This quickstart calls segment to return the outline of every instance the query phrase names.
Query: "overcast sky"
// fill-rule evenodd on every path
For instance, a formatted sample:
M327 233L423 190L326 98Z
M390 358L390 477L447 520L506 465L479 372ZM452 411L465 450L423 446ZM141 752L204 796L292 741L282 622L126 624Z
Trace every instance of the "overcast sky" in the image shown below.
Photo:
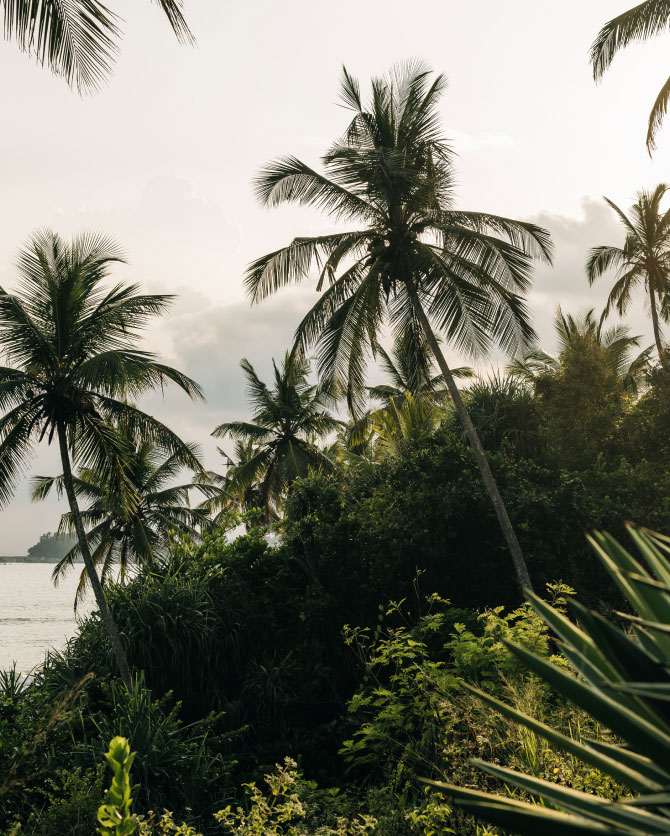
M613 0L565 0L559 4L529 0L362 0L328 4L312 0L185 0L185 12L199 44L194 48L178 46L157 6L146 0L109 0L125 19L125 36L113 77L100 93L82 99L7 43L0 42L0 72L4 81L0 154L3 178L0 199L0 285L13 287L16 252L35 229L48 225L65 235L92 228L114 235L125 249L130 263L118 276L142 282L149 290L179 294L171 314L148 334L147 344L204 384L208 402L199 406L176 394L150 400L149 408L188 439L203 442L210 467L216 464L215 443L207 437L214 425L245 414L243 379L237 363L246 356L263 374L287 346L298 320L315 298L313 286L289 290L252 310L242 294L241 276L248 261L289 241L295 234L315 234L332 226L326 217L300 209L260 210L249 187L257 168L275 155L291 153L312 163L343 130L349 117L336 102L342 63L363 83L401 59L420 58L447 75L450 84L441 104L445 130L458 154L458 205L540 222L552 231L557 249L554 269L539 267L529 301L543 347L554 349L551 324L557 304L572 312L602 306L608 282L589 288L582 269L589 246L622 243L621 231L601 195L628 208L637 190L654 186L670 172L670 124L659 136L659 149L650 161L644 145L647 114L668 69L667 38L629 49L617 58L601 85L593 84L587 50L601 24L632 5ZM23 484L14 501L0 516L0 554L22 554L44 531L56 529L62 507L55 501L31 506ZM56 451L44 451L35 459L31 473L56 473ZM630 318L635 331L652 341L641 304Z

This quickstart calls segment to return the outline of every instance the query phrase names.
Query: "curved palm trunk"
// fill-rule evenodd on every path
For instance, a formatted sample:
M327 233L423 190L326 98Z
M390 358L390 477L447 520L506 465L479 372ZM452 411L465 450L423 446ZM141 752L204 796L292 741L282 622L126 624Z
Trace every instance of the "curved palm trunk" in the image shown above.
M132 680L127 659L120 640L116 626L106 600L89 548L74 488L66 437L65 426L59 425L57 429L63 472L64 484L76 533L86 569L92 586L96 602L104 625L107 631L122 679L128 689L132 691Z
M482 479L493 505L504 537L512 557L517 578L522 587L533 590L527 567L516 535L478 435L475 427L466 409L452 374L447 364L415 288L409 282L406 287L415 312L446 383L458 415L473 450Z
M656 303L655 294L653 288L649 286L650 306L651 314L654 337L657 349L659 360L664 367L666 364L660 330L658 314Z

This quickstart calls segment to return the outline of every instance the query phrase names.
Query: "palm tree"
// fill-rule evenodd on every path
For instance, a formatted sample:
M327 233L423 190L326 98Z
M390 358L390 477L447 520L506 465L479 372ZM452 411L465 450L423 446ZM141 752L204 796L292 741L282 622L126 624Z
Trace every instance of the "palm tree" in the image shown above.
M426 339L422 339L416 344L412 335L401 334L389 354L382 346L378 348L380 366L390 382L367 388L371 398L382 402L386 407L393 401L400 407L408 393L415 399L426 399L436 402L441 402L450 397L441 374L435 375L432 368L432 354ZM464 367L450 370L455 378L472 378L474 373L471 368Z
M607 304L602 314L603 320L614 307L621 317L626 313L633 289L642 283L648 296L654 337L660 362L664 362L664 351L658 318L670 322L670 208L661 214L660 204L669 187L665 184L659 184L652 192L640 191L628 217L619 207L606 197L604 199L617 214L627 232L623 248L608 246L599 246L591 250L586 267L587 276L590 284L612 267L616 270L616 281L609 295Z
M320 208L351 226L346 232L294 239L292 243L253 262L247 270L246 285L253 303L261 300L287 284L304 280L313 264L320 270L317 288L324 293L299 326L295 337L298 352L315 343L319 346L319 371L323 378L346 386L349 405L356 412L361 405L366 360L379 349L378 339L383 323L389 321L395 338L428 342L467 434L522 584L531 584L523 556L485 454L437 340L436 330L442 331L450 344L471 354L483 353L492 343L512 352L535 337L520 293L528 288L533 254L550 260L551 245L548 233L534 225L484 213L454 210L452 154L441 133L437 105L446 80L440 74L434 78L422 65L412 64L395 68L388 79L373 79L371 104L363 105L357 81L345 70L340 94L343 103L354 115L344 135L323 156L324 175L293 157L280 158L266 167L255 182L258 199L268 207L291 201Z
M615 56L619 51L634 42L644 40L667 31L670 27L670 4L665 0L646 0L607 22L601 29L591 47L591 60L595 81L600 80ZM666 114L670 95L670 77L663 85L655 101L649 116L646 143L650 154L656 147L655 138Z
M121 434L130 447L125 468L126 481L109 483L106 472L93 469L83 469L73 481L75 495L89 503L81 512L81 518L86 530L86 537L102 586L106 586L116 566L123 581L132 566L148 566L165 554L173 533L198 537L198 530L210 523L203 509L190 508L189 495L194 488L193 481L174 485L174 481L184 467L181 455L167 454L151 440L134 442L122 428ZM64 489L64 477L35 477L32 494L33 501L46 498L54 487L60 497ZM52 578L56 584L82 555L78 541L53 569ZM91 580L85 566L81 573L75 601L75 610ZM63 514L59 532L69 534L75 531L72 513ZM189 445L193 456L197 456L195 445ZM131 496L124 495L130 486Z
M370 420L374 434L374 451L381 460L388 455L397 456L408 442L434 430L444 413L435 400L428 397L415 397L407 390L400 399L392 399L384 408L371 413Z
M224 461L227 472L223 475L210 470L202 477L196 477L195 482L207 496L197 508L211 518L212 526L219 527L225 525L235 528L238 523L238 514L246 515L262 506L260 482L256 479L240 479L236 474L241 473L258 452L253 439L248 438L235 440L233 455L229 456L223 449L217 448ZM254 520L252 515L245 520L247 531L253 527Z
M327 410L334 400L327 388L309 383L310 362L305 359L287 353L280 368L273 360L274 384L272 390L260 380L251 364L244 358L240 364L247 378L248 389L253 410L252 422L230 422L219 425L211 435L221 438L228 436L241 443L240 450L245 456L230 468L227 474L229 481L228 492L245 491L256 485L266 521L270 521L278 512L281 500L294 481L307 474L310 468L332 467L332 462L315 443L336 430L340 423Z
M22 51L31 54L41 66L46 64L55 75L63 77L69 85L81 92L97 89L109 74L116 53L121 32L119 25L120 18L98 0L0 0L0 8L4 14L4 31L6 39L14 40ZM182 13L183 0L156 0L167 17L170 25L179 41L193 44L193 36Z
M0 367L0 478L0 507L10 500L19 474L26 469L35 442L56 440L60 450L63 483L81 553L123 680L131 687L129 667L88 545L74 482L71 463L103 473L109 484L128 481L125 469L129 451L114 427L122 424L134 438L149 440L193 470L202 469L191 448L160 422L123 400L173 381L192 398L203 396L198 386L180 372L158 362L153 354L133 348L148 320L168 308L172 296L139 294L137 285L107 284L110 267L124 259L115 243L98 235L82 235L68 244L52 231L37 232L18 259L20 282L14 294L0 288L0 348L11 365ZM130 488L122 495L131 496Z
M612 371L623 389L632 395L637 394L645 374L650 370L649 359L653 345L638 353L635 357L631 357L632 349L639 347L640 337L631 335L628 327L620 326L604 329L602 319L597 321L592 308L579 317L564 313L559 305L554 322L554 330L557 337L559 352L558 357L554 357L541 350L532 350L508 366L508 372L512 377L534 384L543 376L553 374L561 369L561 358L566 351L573 350L582 351L585 346L596 346L601 349L603 362L606 367Z
M526 458L536 458L540 450L539 414L537 401L530 387L516 377L493 372L487 378L476 381L465 393L465 401L468 412L486 449L492 452L502 450L504 446L510 446L518 456Z

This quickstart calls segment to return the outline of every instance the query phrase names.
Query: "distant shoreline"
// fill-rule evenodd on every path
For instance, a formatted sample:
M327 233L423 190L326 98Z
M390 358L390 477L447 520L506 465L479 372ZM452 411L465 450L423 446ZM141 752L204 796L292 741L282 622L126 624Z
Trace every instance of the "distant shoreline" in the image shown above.
M43 557L35 558L26 555L24 556L0 556L0 564L20 563L41 564L55 564L59 562L61 558L47 558ZM79 559L74 562L76 563L83 562Z

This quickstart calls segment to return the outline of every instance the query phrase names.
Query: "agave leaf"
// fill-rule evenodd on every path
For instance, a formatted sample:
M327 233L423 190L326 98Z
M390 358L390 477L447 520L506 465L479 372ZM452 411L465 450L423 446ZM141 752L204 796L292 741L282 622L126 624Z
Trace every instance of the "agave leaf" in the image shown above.
M511 652L531 670L571 701L586 711L622 738L637 751L649 757L664 768L670 768L670 736L654 724L636 714L630 709L610 697L598 692L592 687L518 645L506 643Z
M587 747L601 753L609 758L618 762L635 772L639 772L651 780L657 782L657 786L662 787L670 784L670 772L661 769L650 759L617 745L595 740L586 740Z
M619 611L615 611L616 615L621 618L652 631L670 634L670 624L648 621L637 616Z
M472 759L472 763L484 771L506 783L516 786L534 795L538 795L553 804L566 810L580 814L585 814L604 823L628 827L638 826L650 833L666 833L668 829L668 822L665 818L643 810L632 808L624 804L618 804L589 793L585 793L538 778L520 773L508 768L486 763L479 759Z
M515 833L548 836L584 836L584 834L602 834L602 836L634 836L629 828L621 829L605 825L582 816L567 814L544 807L463 788L437 781L422 779L424 783L437 788L446 793L458 801L459 806Z
M662 771L649 760L639 756L620 757L616 747L609 747L589 741L585 744L570 737L478 689L465 683L461 683L463 688L491 706L501 714L519 723L545 739L560 749L588 763L634 790L641 792L655 792L663 789L666 783L670 781L670 774Z
M666 560L658 550L657 545L661 545L663 538L658 534L655 538L648 530L628 525L627 528L629 534L635 543L640 554L657 578L666 588L670 590L670 568Z
M607 679L615 675L615 668L602 653L597 644L589 634L580 628L563 614L552 607L535 594L527 591L527 596L534 609L540 615L547 625L566 645L574 648L580 652L582 656L599 669Z
M626 693L644 696L663 701L670 701L670 683L644 682L633 682L629 683L610 683L608 687Z

